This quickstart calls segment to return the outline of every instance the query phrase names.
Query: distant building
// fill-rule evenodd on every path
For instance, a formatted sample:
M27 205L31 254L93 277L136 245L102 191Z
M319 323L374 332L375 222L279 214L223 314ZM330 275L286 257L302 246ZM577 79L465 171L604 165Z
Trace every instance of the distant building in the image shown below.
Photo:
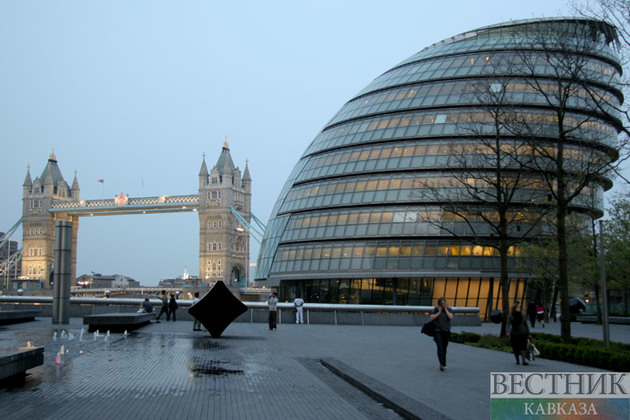
M185 279L181 277L172 279L164 279L159 282L159 287L166 288L180 288L178 289L199 287L200 285L204 284L199 277L193 276L188 277L190 278Z
M172 279L164 279L159 282L159 287L168 288L178 288L182 289L185 288L198 287L203 283L199 277L195 276L191 276L188 272L185 266L184 273L180 277Z
M120 289L141 287L139 282L127 276L115 274L113 275L103 275L97 273L90 275L85 274L80 276L73 282L72 286L77 286L83 288L103 288Z
M9 255L13 254L14 253L18 250L18 242L16 241L7 241L4 245L0 247L0 263L6 261ZM0 232L0 237L4 236L4 232Z

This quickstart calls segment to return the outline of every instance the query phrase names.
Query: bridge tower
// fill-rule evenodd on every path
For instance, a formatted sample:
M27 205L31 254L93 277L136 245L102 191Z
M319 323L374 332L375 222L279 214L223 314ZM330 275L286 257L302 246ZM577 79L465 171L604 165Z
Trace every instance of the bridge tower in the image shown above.
M234 287L246 287L249 273L249 233L241 227L237 219L231 212L232 207L244 218L249 222L251 218L251 179L247 163L242 174L239 168L234 166L227 140L226 140L216 164L209 172L207 168L204 155L199 175L199 207L198 211L200 227L199 264L199 276L205 283L209 284L222 279L225 284Z
M72 256L72 278L76 278L76 268L78 217L68 215L64 213L50 213L49 209L53 201L58 202L79 201L80 190L76 173L71 187L65 181L58 166L56 156L52 153L41 175L32 180L29 166L23 186L23 217L22 221L23 239L22 275L32 280L40 280L42 288L48 288L52 286L54 263L55 221L73 221Z

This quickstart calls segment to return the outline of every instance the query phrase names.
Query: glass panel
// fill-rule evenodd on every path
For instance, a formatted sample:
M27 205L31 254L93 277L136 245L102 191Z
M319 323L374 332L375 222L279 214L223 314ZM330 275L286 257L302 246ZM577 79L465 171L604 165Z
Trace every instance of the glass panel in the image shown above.
M460 306L456 300L457 296L458 288L458 278L450 278L446 280L446 286L444 296L447 300L447 303L451 306ZM465 288L464 291L465 294Z
M372 280L370 279L362 279L358 281L360 282L360 286L356 286L360 288L360 292L359 303L364 304L372 303L371 290Z
M468 295L468 299L465 306L479 307L480 287L480 278L471 278L469 281Z
M435 278L434 282L433 295L433 305L437 305L437 299L440 297L446 297L445 295L446 281L444 278Z

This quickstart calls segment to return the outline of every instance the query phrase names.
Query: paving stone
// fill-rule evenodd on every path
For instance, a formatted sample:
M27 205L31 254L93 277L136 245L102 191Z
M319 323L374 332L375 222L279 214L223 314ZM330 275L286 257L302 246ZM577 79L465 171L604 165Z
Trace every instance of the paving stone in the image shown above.
M434 344L430 338L421 335L418 327L307 325L279 324L277 331L268 331L266 324L232 323L217 340L205 332L192 332L192 321L152 323L129 335L103 333L97 337L84 331L81 340L81 318L72 318L67 326L52 326L50 319L40 318L32 322L0 327L0 348L23 346L28 342L46 347L44 365L31 369L22 386L0 389L0 419L103 419L126 420L179 418L186 419L395 419L397 415L328 372L321 371L320 359L333 358L367 383L385 384L393 392L429 407L450 418L490 418L489 372L522 370L555 371L591 371L595 369L539 358L530 367L514 366L512 355L451 343L448 348L448 368L444 373L439 371ZM614 341L630 342L630 326L614 326L610 334ZM597 336L601 330L588 325L574 324L575 335ZM454 329L488 333L497 330L498 326L485 324L480 327L458 327ZM543 332L556 333L560 326L550 325ZM445 403L444 392L458 396ZM63 345L64 354L58 364L56 358Z

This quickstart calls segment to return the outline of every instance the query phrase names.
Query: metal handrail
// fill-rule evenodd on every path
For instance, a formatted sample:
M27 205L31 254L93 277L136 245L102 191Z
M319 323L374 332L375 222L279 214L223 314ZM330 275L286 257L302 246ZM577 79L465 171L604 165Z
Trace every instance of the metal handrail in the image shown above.
M305 303L303 308L308 310L331 311L354 312L387 312L410 313L424 313L433 312L434 306L376 305L344 304L316 303ZM101 298L76 297L70 297L70 303L78 305L134 305L139 306L144 300L144 298ZM45 304L52 304L53 300L52 296L0 296L0 303ZM481 310L477 307L451 307L453 313L459 313L478 314ZM251 302L243 301L242 303L246 305L248 309L268 309L267 302ZM294 309L293 303L285 302L279 302L277 305L279 309ZM193 301L181 299L177 301L180 307L187 307L191 306ZM162 302L159 298L152 298L151 301L158 304Z

